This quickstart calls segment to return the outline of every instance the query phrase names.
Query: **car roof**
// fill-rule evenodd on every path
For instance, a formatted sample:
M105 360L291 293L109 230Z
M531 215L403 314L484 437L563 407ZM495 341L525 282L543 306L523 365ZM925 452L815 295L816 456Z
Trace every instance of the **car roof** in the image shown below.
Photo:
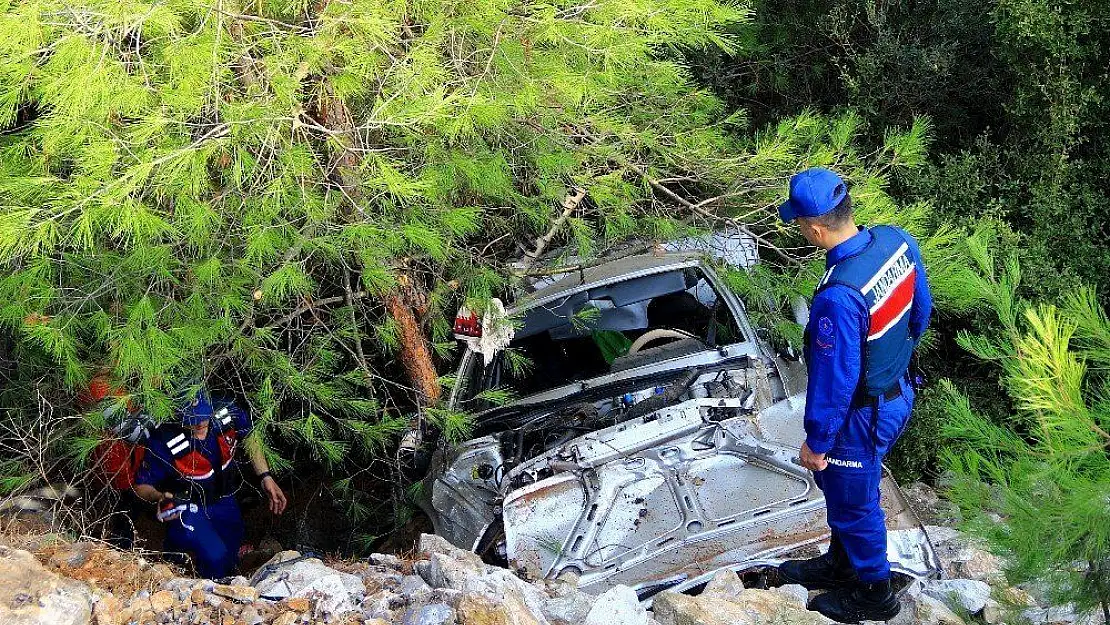
M553 299L583 290L583 288L616 282L622 280L702 264L700 253L690 252L667 252L660 254L639 254L616 259L579 270L571 270L564 274L556 274L553 282L549 282L515 302L513 308L519 310L527 309Z

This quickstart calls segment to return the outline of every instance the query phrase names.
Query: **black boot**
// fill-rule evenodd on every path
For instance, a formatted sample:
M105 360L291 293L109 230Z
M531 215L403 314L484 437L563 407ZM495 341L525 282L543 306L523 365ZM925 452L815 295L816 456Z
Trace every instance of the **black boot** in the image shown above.
M840 588L816 597L809 603L808 609L816 611L839 623L858 623L864 620L871 621L887 621L893 618L899 613L901 606L891 587L889 580L867 584L861 583L853 587Z
M818 557L805 560L787 560L779 566L779 578L785 584L799 584L810 590L834 589L854 584L859 580L839 539L833 534L828 552Z

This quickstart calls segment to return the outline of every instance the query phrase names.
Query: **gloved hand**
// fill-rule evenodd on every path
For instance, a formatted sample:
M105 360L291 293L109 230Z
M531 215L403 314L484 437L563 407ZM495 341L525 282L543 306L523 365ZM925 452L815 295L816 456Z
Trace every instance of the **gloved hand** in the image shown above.
M188 509L188 503L178 503L175 499L173 494L169 492L164 492L158 504L158 510L156 514L157 521L166 522L180 518L180 513Z

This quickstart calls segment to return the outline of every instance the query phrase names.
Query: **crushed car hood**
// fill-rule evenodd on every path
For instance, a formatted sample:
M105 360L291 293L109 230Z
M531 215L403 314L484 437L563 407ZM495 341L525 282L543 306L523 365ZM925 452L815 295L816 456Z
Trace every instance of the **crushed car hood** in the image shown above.
M799 393L774 401L766 362L755 359L728 372L736 391L716 397L696 397L581 435L500 473L496 468L505 465L501 438L492 435L468 442L446 461L433 485L432 504L437 510L437 531L453 542L487 555L498 554L513 568L532 578L551 578L573 572L584 590L599 593L617 584L632 586L645 598L662 589L692 589L721 568L743 570L775 564L800 549L828 541L824 499L809 473L795 459L802 439L803 395ZM940 564L921 525L889 474L882 481L882 504L887 515L889 554L895 570L917 578L938 575ZM698 377L690 387L709 384L722 373L712 370Z

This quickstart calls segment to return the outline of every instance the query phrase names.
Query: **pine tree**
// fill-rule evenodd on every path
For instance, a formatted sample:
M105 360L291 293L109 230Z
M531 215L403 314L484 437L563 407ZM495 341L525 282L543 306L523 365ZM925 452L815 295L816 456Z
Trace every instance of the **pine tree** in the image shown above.
M975 411L968 400L949 382L945 389L948 418L943 430L951 447L945 453L945 461L955 477L949 493L967 515L969 527L1008 560L1006 574L1012 583L1033 582L1046 584L1055 602L1073 602L1082 611L1098 608L1110 618L1110 453L1110 377L1110 320L1093 290L1085 289L1066 296L1061 306L1025 303L1016 297L1021 271L1013 258L998 269L986 246L976 246L981 273L975 284L982 299L997 316L997 331L990 335L962 335L959 342L977 356L1002 367L1004 385L1015 409L1006 422L996 423Z
M941 297L961 306L953 252L963 235L932 227L928 205L897 207L884 190L890 171L920 165L927 147L927 122L888 135L883 149L864 152L856 147L862 120L850 113L831 118L807 112L757 132L689 79L684 56L711 48L730 52L738 45L728 28L749 18L744 5L725 0L601 0L570 2L295 1L176 0L154 3L125 0L0 2L0 322L12 345L13 380L1 390L4 405L24 415L46 401L72 415L70 400L95 372L105 371L151 414L166 418L177 382L198 377L249 402L274 466L288 467L291 450L304 449L332 475L342 477L405 430L414 412L457 440L468 432L467 417L435 405L439 388L426 361L449 362L453 347L448 319L457 304L513 294L512 262L542 241L590 259L622 238L662 240L713 227L743 228L760 239L768 265L759 276L733 275L732 282L772 310L795 293L807 294L820 272L820 260L776 220L788 176L807 165L835 166L851 180L862 220L902 224L921 236ZM87 453L100 423L93 416L76 448ZM586 190L585 199L568 210L562 204L570 189Z

